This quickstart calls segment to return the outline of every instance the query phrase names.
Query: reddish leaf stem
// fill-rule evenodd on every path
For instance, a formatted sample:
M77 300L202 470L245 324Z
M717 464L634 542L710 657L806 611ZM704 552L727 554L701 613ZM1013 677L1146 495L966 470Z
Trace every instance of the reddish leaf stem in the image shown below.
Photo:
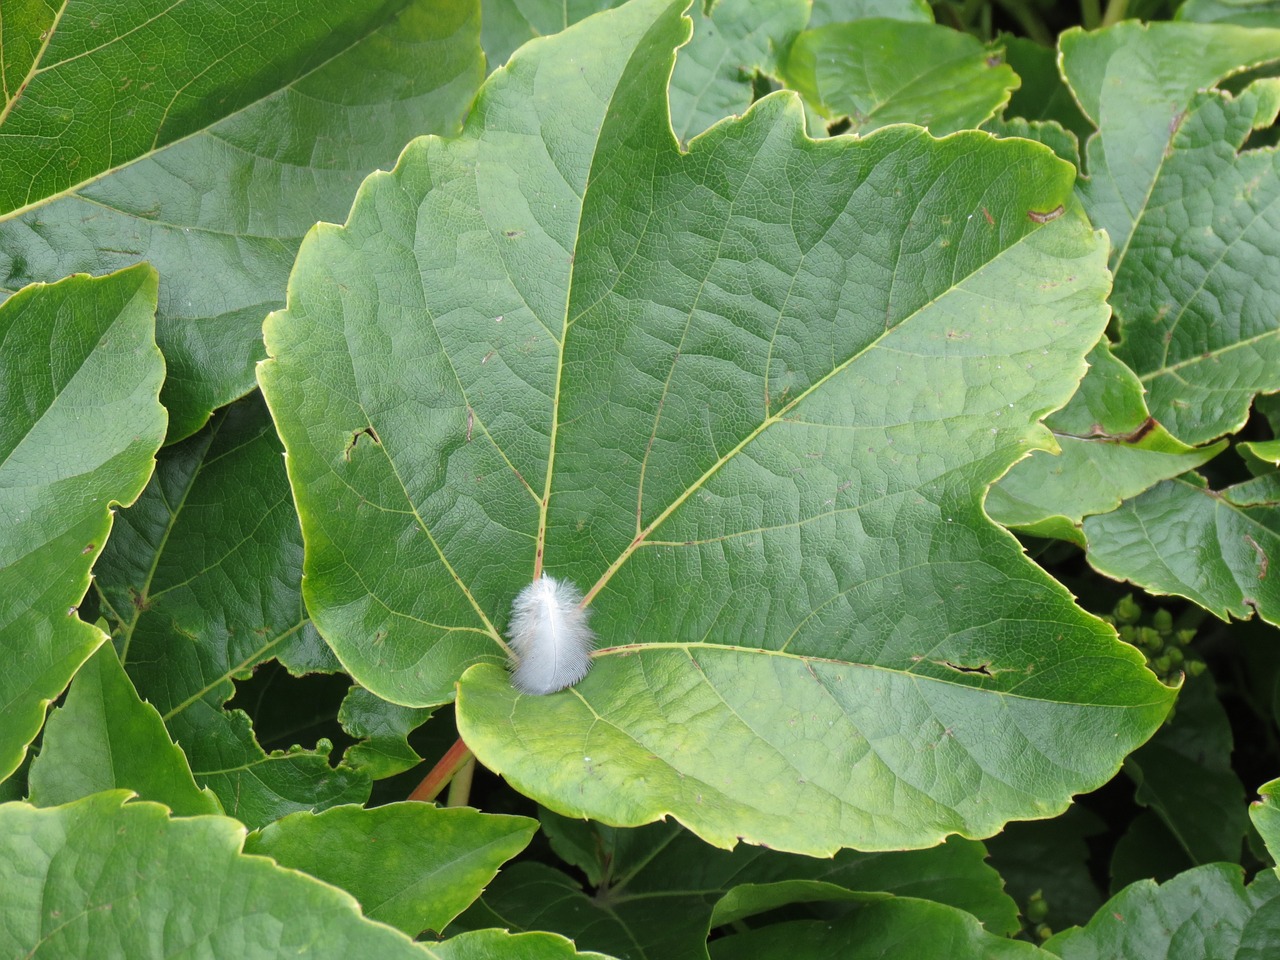
M450 782L456 774L475 759L460 737L449 749L409 796L407 800L429 802L434 800Z

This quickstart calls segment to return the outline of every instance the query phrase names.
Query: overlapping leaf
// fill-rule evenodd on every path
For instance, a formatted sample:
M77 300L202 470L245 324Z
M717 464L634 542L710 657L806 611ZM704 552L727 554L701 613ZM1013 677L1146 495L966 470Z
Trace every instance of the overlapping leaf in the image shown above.
M50 715L43 732L41 751L31 767L29 777L30 801L39 806L52 806L75 801L104 790L128 789L146 800L162 803L180 817L223 812L213 793L197 788L185 755L170 740L156 708L141 701L124 672L111 644L103 644L79 671L63 704Z
M414 938L425 930L440 931L481 893L504 862L525 848L536 828L536 822L522 817L485 814L465 808L445 809L426 803L411 802L385 805L372 809L344 805L318 814L298 813L283 818L248 836L245 851L272 857L276 862L330 882L356 896L366 916L397 928Z
M1231 617L1246 619L1257 613L1270 623L1280 623L1280 587L1271 566L1280 556L1280 473L1273 473L1218 491L1212 491L1196 473L1162 483L1107 514L1086 519L1083 529L1089 545L1089 562L1105 575L1139 584L1150 593L1185 596L1225 621Z
M1082 613L980 511L984 487L1045 434L1030 421L1066 401L1105 322L1105 248L1070 202L1074 172L1038 145L972 133L941 140L902 126L859 140L808 141L794 97L776 94L678 152L663 100L672 52L686 34L676 7L646 0L528 46L486 83L460 141L417 140L394 173L369 179L345 228L321 225L307 239L291 282L289 309L268 319L262 381L284 441L307 546L305 592L314 621L358 680L383 698L422 706L449 698L463 669L458 728L484 763L559 811L635 825L672 813L717 845L741 836L799 852L932 845L950 831L985 836L1011 817L1048 816L1076 792L1102 782L1163 717L1170 696L1105 626ZM570 693L518 698L506 680L502 634L514 595L543 569L581 585L601 642L591 674Z
M1280 84L1260 80L1237 96L1207 88L1225 76L1280 57L1280 31L1191 23L1140 24L1131 22L1096 32L1067 31L1060 40L1063 71L1082 107L1099 128L1087 148L1087 178L1080 192L1091 219L1111 235L1115 281L1112 299L1121 335L1115 354L1141 377L1153 417L1185 443L1199 444L1240 428L1255 394L1280 389L1280 281L1271 265L1280 253L1280 160L1274 150L1241 150L1252 129L1272 123L1280 106Z
M28 287L0 306L0 657L7 666L0 673L0 778L16 769L44 720L45 708L105 637L101 631L75 616L89 583L89 572L112 526L111 504L131 503L148 481L165 428L165 412L157 400L165 369L154 339L156 275L149 267L138 267L96 280L80 275L55 284Z
M127 792L113 791L42 811L17 802L0 806L0 886L5 892L5 922L0 925L0 955L42 957L56 960L88 957L145 960L186 956L233 956L247 960L305 956L348 960L352 956L415 960L431 957L401 933L362 918L355 900L330 886L277 866L268 859L241 855L244 827L229 818L212 816L172 819L158 803L123 803Z
M978 126L1001 110L1020 81L1011 68L973 37L939 25L878 18L830 25L803 32L790 47L784 69L786 80L828 119L849 118L851 132L866 133L897 121L922 124L937 136Z
M1196 449L1180 442L1152 418L1143 399L1143 387L1133 372L1115 358L1106 343L1098 343L1089 355L1090 369L1069 404L1046 420L1060 448L1056 456L1040 450L1016 465L993 487L987 501L987 512L1001 524L1041 536L1050 536L1085 544L1081 526L1084 517L1116 510L1123 500L1208 461L1225 447L1225 441Z
M1151 960L1199 960L1206 957L1266 957L1275 952L1275 932L1280 926L1280 882L1271 871L1263 871L1246 888L1241 867L1231 864L1211 864L1192 869L1159 886L1150 880L1134 883L1106 902L1087 926L1059 933L1044 944L1047 950L1066 960L1109 960L1116 957L1142 957Z
M99 566L96 581L121 659L140 694L159 710L172 735L187 754L198 782L213 789L229 814L254 827L292 812L367 799L369 774L346 765L330 768L327 747L266 755L255 739L247 714L222 709L234 691L232 679L247 677L256 665L275 657L298 672L336 667L305 613L301 597L301 537L281 459L281 447L261 398L254 395L228 408L196 436L164 450L152 481L135 506L117 516L116 533Z
M1261 836L1276 866L1276 872L1280 876L1280 809L1277 805L1280 794L1280 778L1261 786L1258 791L1260 800L1252 804L1249 811L1252 822Z
M147 259L161 271L157 336L170 370L162 398L171 415L170 440L193 434L213 410L253 388L253 363L261 357L260 325L263 315L283 302L287 274L302 235L317 218L341 220L362 177L393 162L404 142L418 133L456 131L482 76L476 0L333 0L318 15L311 4L208 0L171 3L148 0L109 9L81 3L5 5L0 157L0 297L31 281L52 281L74 271L98 273Z
M707 930L781 907L809 903L827 903L829 917L855 911L861 903L895 894L936 900L977 914L991 932L1003 935L1018 930L1015 904L1002 892L1000 877L985 864L982 844L953 838L943 846L924 851L863 854L844 850L829 862L742 846L731 852L712 850L675 824L656 824L633 830L619 830L545 814L543 823L555 849L586 872L596 890L586 892L572 876L541 863L520 863L503 872L476 905L463 915L453 929L474 929L490 926L553 930L626 960L676 960L707 957Z

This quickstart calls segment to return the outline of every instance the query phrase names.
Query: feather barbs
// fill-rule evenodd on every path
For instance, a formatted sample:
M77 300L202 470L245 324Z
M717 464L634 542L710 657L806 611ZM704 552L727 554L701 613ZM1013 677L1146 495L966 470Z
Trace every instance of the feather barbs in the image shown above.
M588 611L581 606L582 595L572 583L543 574L522 590L515 599L507 633L511 642L513 686L522 693L542 695L555 692L579 682L590 669L594 635L587 625Z

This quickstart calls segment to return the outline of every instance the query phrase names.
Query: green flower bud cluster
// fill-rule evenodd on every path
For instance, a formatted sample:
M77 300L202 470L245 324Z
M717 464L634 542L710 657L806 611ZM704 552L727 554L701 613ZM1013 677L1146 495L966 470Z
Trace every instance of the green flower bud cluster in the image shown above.
M1116 627L1121 640L1136 647L1144 653L1149 668L1165 683L1172 686L1178 683L1180 675L1184 673L1192 677L1200 675L1207 665L1188 648L1195 635L1195 629L1174 629L1172 613L1161 607L1148 616L1132 594L1128 594L1117 603L1112 613L1101 617Z
M1030 897L1023 911L1024 916L1030 925L1035 938L1042 942L1050 938L1053 932L1046 922L1049 912L1049 906L1043 895L1043 891L1038 889Z

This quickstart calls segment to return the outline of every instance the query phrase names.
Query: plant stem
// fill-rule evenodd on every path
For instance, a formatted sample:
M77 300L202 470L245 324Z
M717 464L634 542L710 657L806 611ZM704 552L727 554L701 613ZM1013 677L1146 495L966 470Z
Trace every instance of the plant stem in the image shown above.
M468 806L469 793L476 764L475 757L470 755L469 759L456 773L450 782L448 797L445 805L449 807Z
M1029 37L1037 42L1047 46L1054 46L1053 39L1044 23L1036 13L1030 9L1025 0L998 0L999 5L1016 20L1018 24Z
M409 796L407 800L432 802L463 768L474 762L474 757L460 738L450 748ZM469 791L470 774L467 777Z
M1128 0L1109 0L1107 8L1101 24L1102 27L1109 27L1121 21L1126 16L1128 4Z
M1099 26L1102 18L1100 0L1081 0L1081 6L1082 26L1087 30L1094 30Z

